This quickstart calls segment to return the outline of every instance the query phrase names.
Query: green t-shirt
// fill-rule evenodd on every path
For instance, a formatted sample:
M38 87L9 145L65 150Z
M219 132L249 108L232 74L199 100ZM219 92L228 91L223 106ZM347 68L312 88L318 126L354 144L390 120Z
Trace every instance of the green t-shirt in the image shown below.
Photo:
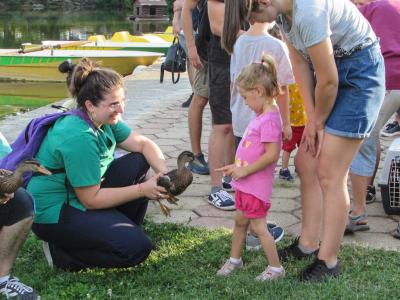
M29 183L27 189L34 196L36 207L36 212L35 223L51 224L58 222L60 213L63 203L67 202L67 195L69 195L69 203L71 206L84 211L86 209L78 199L73 190L69 188L69 194L65 184L65 178L66 174L72 187L82 187L100 184L102 175L103 176L114 158L114 153L116 145L124 141L131 134L131 129L121 121L114 125L103 125L100 129L96 130L92 129L85 121L78 116L70 115L58 119L52 128L50 128L39 149L36 158L43 165L47 168L55 170L60 169L65 169L66 173L59 173L48 176L33 176Z

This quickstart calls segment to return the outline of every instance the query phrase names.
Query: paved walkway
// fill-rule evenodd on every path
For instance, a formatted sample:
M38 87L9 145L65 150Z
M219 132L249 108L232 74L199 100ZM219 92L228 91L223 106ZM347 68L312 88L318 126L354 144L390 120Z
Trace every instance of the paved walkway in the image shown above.
M173 85L167 72L163 85L159 83L159 64L146 68L136 70L135 74L126 79L128 98L124 120L133 128L155 140L164 152L169 167L176 167L176 158L181 151L190 149L187 121L187 109L181 107L181 103L187 99L191 92L187 77L183 76L178 84ZM229 229L233 229L233 222L234 212L224 212L213 207L207 203L207 196L209 192L209 176L195 175L193 184L180 197L179 206L173 206L172 216L166 219L160 212L158 205L149 205L149 216L156 222L171 222L210 228L224 227ZM372 247L390 249L400 251L400 241L393 238L390 233L396 226L400 216L389 216L384 213L379 188L376 203L368 205L370 231L355 234L344 238L344 243L355 243ZM269 218L285 228L286 234L298 235L300 231L301 212L299 182L297 177L294 183L289 186L278 183L275 185L272 200L272 207ZM45 113L54 112L54 108L45 107L17 116L11 116L0 122L0 130L10 142L15 139L18 133L28 122L32 118ZM210 129L210 112L208 106L205 111L204 118L202 146L205 153L207 152L207 142ZM391 139L383 140L384 150L390 145ZM294 171L293 164L290 170ZM383 165L384 152L381 165Z

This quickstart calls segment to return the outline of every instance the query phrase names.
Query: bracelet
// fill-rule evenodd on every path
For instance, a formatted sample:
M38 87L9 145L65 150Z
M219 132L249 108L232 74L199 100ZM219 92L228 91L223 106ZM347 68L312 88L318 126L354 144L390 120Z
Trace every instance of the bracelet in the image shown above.
M143 193L141 186L141 183L138 184L139 188L139 192L141 196Z

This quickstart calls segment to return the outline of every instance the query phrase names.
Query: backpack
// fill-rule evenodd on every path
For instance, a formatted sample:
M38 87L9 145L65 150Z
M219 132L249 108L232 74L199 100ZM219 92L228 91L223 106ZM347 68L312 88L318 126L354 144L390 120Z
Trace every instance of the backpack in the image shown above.
M186 71L186 54L184 50L177 40L177 37L174 37L172 44L168 50L165 60L161 65L160 78L160 83L162 83L164 78L164 71L172 72L172 81L175 85L179 81L180 77L180 73ZM178 73L176 80L175 78L175 73Z
M12 151L1 160L0 161L0 169L5 169L13 171L16 169L20 162L27 159L34 158L39 150L42 142L51 126L61 117L69 115L76 115L80 117L88 123L93 129L94 126L87 116L82 111L77 109L74 109L69 111L49 114L36 118L32 119L26 127L19 134L16 140L11 145ZM30 172L24 175L23 180L23 186L26 187L34 173ZM59 170L49 170L55 173L65 172L64 168Z
M201 59L208 62L208 46L211 36L211 32L209 20L208 15L208 11L207 0L199 0L197 7L199 11L198 19L197 32L195 36L195 42L198 54Z

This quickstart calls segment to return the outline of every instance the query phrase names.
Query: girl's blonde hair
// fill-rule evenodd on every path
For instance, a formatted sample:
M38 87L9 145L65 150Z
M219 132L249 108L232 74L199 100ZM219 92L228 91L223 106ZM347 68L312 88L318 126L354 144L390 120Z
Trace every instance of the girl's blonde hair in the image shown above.
M243 68L236 80L236 84L238 87L247 91L254 89L257 85L261 85L265 91L265 95L268 97L274 98L281 94L280 84L278 83L276 66L274 58L267 54L263 54L261 62L257 63L252 63L247 66Z

